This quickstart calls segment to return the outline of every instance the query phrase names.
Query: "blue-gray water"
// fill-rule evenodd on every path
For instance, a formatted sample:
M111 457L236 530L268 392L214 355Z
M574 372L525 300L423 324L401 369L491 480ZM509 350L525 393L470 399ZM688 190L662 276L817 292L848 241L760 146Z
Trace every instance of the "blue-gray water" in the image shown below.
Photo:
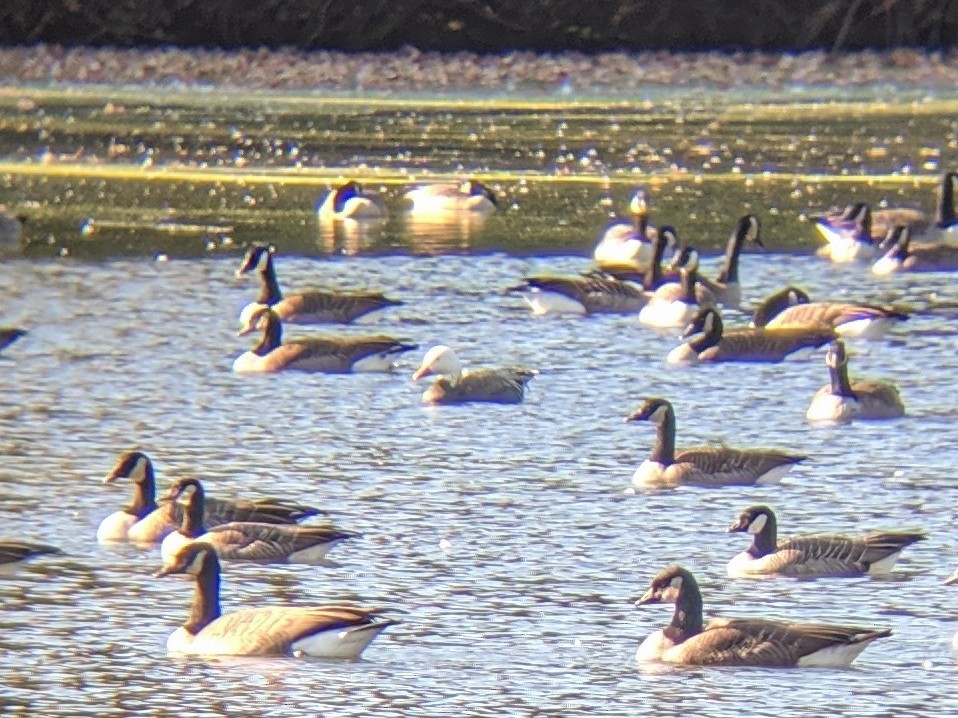
M921 312L881 342L853 344L851 374L897 380L909 411L905 420L811 429L802 419L812 393L828 379L820 351L774 365L677 368L663 362L678 332L653 332L628 316L535 319L506 288L531 271L577 272L589 266L584 257L513 258L506 255L414 257L277 258L284 287L371 285L407 302L343 331L383 331L427 345L449 342L470 365L523 364L540 370L523 405L424 408L410 376L422 352L406 357L395 374L234 376L229 365L248 343L235 337L236 316L255 288L233 277L237 257L154 261L148 257L100 262L12 259L0 264L4 323L27 326L31 332L0 358L0 524L5 534L61 545L66 556L38 561L0 582L0 704L5 715L190 715L499 716L807 714L946 715L958 710L953 691L958 669L948 643L958 626L958 591L940 584L955 565L954 389L958 374L953 332L958 294L949 274L875 280L860 266L832 266L813 257L768 253L743 257L745 297L752 300L787 283L801 284L815 297L850 297L900 303ZM155 458L160 484L185 473L203 477L214 495L280 495L323 506L338 527L364 534L332 552L340 567L226 565L223 587L224 610L263 604L362 602L404 621L378 637L359 663L285 659L220 661L166 657L164 640L186 616L192 588L186 581L152 579L159 552L96 544L97 522L128 500L130 486L100 484L120 452L136 444ZM678 669L646 673L632 661L640 639L669 621L671 608L631 606L655 572L675 560L694 570L702 585L708 614L771 616L892 627L896 635L871 645L850 670ZM723 566L748 540L724 531L743 507L760 501L778 509L782 533L922 527L930 538L905 552L892 579L729 581ZM676 404L680 446L709 441L794 450L812 456L776 487L631 493L629 477L653 444L654 427L621 421L649 395L666 396Z

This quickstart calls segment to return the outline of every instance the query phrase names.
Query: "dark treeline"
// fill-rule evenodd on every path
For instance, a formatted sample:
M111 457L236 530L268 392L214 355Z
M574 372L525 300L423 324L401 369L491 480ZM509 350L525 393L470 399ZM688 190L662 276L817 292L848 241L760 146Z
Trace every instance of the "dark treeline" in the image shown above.
M662 49L681 50L733 49L748 50L857 49L905 46L941 48L958 42L958 0L591 0L258 0L11 0L0 4L0 44L17 45L41 42L68 45L250 47L290 47L335 50L390 50L409 45L425 50L496 52L517 49L544 51L578 50L585 51Z

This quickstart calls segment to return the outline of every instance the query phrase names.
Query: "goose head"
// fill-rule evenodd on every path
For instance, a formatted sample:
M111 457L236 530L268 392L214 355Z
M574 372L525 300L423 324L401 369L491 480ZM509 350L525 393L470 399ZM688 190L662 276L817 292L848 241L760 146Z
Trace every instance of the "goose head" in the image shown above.
M338 213L343 211L348 200L353 198L362 196L362 190L361 185L355 181L350 180L343 184L334 190L333 203L334 211Z
M826 365L829 369L838 369L847 365L848 359L846 349L844 342L840 340L836 340L828 348L825 359Z
M720 336L723 328L720 313L713 307L706 307L698 310L679 338L686 339L697 334L702 334L708 336L716 335Z
M253 271L264 273L269 269L272 263L271 255L275 252L275 247L271 245L255 245L248 250L243 259L239 268L236 272L237 279Z
M461 376L462 371L460 362L456 354L450 347L443 345L438 345L431 348L424 357L420 366L413 375L413 380L417 381L425 376L446 376L456 380Z
M670 402L662 398L649 398L644 403L637 411L625 418L625 422L648 421L657 424L662 424L670 414L674 414L674 410Z
M127 478L138 484L144 483L151 479L153 473L151 461L144 453L138 450L131 450L122 454L113 468L104 478L103 483L110 483L121 478Z
M759 534L770 521L774 523L774 514L769 507L762 505L748 507L740 515L736 521L729 526L727 530L729 533L740 532L746 532L753 535Z
M696 581L689 570L677 565L671 565L662 571L653 578L647 591L635 602L635 606L660 603L675 603L679 600L682 593L686 588L697 587Z
M498 201L494 192L486 185L476 180L467 180L460 185L460 191L464 194L470 196L481 196L486 198L491 202L493 206L498 206Z
M643 189L637 189L630 200L629 207L629 211L633 216L641 218L648 216L648 206L646 194Z
M759 304L753 315L752 327L764 327L776 316L789 307L809 303L810 299L809 295L800 288L794 286L790 286L770 295Z
M192 490L193 495L200 498L203 498L203 489L199 480L194 478L182 478L173 483L163 500L167 501L175 501L188 491Z
M241 317L241 326L237 334L238 337L246 336L258 330L268 333L281 326L281 321L278 315L270 307L262 305L252 305L250 311L244 311Z
M760 224L758 218L752 214L747 214L740 218L733 233L733 237L739 247L744 241L749 241L764 249L765 246L760 237Z
M219 573L219 562L216 552L210 544L203 542L193 542L186 545L174 555L170 561L152 575L156 578L173 575L187 575L197 578L205 574Z

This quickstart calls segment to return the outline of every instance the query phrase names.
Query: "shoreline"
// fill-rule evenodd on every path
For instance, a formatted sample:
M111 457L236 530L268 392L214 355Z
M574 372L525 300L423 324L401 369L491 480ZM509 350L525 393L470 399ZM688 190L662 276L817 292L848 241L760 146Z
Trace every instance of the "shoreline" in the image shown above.
M958 74L958 51L934 52L902 48L885 52L870 51L832 55L823 51L795 53L726 52L671 53L659 51L640 52L540 54L520 51L497 55L421 52L410 47L396 52L375 53L307 52L289 49L210 50L173 48L127 49L37 45L26 47L0 47L0 86L41 85L136 85L184 88L205 87L286 90L371 91L484 91L497 92L530 91L566 94L599 90L634 94L650 88L779 89L808 86L856 89L892 84L905 88L955 91Z

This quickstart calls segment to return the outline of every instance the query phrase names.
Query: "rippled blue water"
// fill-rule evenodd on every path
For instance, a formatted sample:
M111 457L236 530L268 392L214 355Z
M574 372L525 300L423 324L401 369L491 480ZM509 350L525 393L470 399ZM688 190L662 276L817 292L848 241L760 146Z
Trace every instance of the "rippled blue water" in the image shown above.
M47 540L67 551L0 581L0 712L10 715L557 715L779 715L784 714L945 715L958 710L952 689L958 673L948 642L957 627L958 591L940 585L958 559L952 522L958 491L954 471L956 289L946 274L875 280L859 267L828 265L812 257L771 254L744 257L745 297L752 299L792 282L816 296L895 301L919 312L882 342L853 345L852 375L894 378L909 408L903 421L811 429L802 419L812 393L828 379L820 352L803 355L777 366L677 368L663 363L677 332L651 332L632 317L534 318L506 288L531 271L577 272L589 266L583 257L516 258L493 256L278 258L278 268L286 288L335 285L379 287L407 303L343 331L382 330L423 344L450 343L470 365L523 364L540 370L523 405L424 408L410 376L421 354L406 357L395 374L234 376L229 366L247 344L234 336L236 316L254 288L233 277L237 258L85 262L10 260L0 265L4 323L26 325L32 332L0 357L0 524L4 535ZM161 485L177 475L198 474L214 495L278 495L322 505L338 527L364 534L334 550L338 568L226 566L223 608L286 603L362 602L403 620L375 641L360 662L177 659L165 656L165 638L187 614L190 584L149 576L159 566L158 552L96 544L97 522L128 500L129 486L99 483L120 452L136 444L154 457ZM631 606L655 572L675 560L694 570L702 585L708 614L774 616L894 627L894 637L873 644L850 670L640 670L632 660L640 639L669 621L670 608ZM729 581L723 566L748 540L724 531L742 508L759 501L778 509L782 533L922 527L930 538L905 552L892 579ZM631 493L630 476L652 446L654 428L621 420L649 395L664 395L676 404L680 446L709 441L807 452L812 458L775 487Z

